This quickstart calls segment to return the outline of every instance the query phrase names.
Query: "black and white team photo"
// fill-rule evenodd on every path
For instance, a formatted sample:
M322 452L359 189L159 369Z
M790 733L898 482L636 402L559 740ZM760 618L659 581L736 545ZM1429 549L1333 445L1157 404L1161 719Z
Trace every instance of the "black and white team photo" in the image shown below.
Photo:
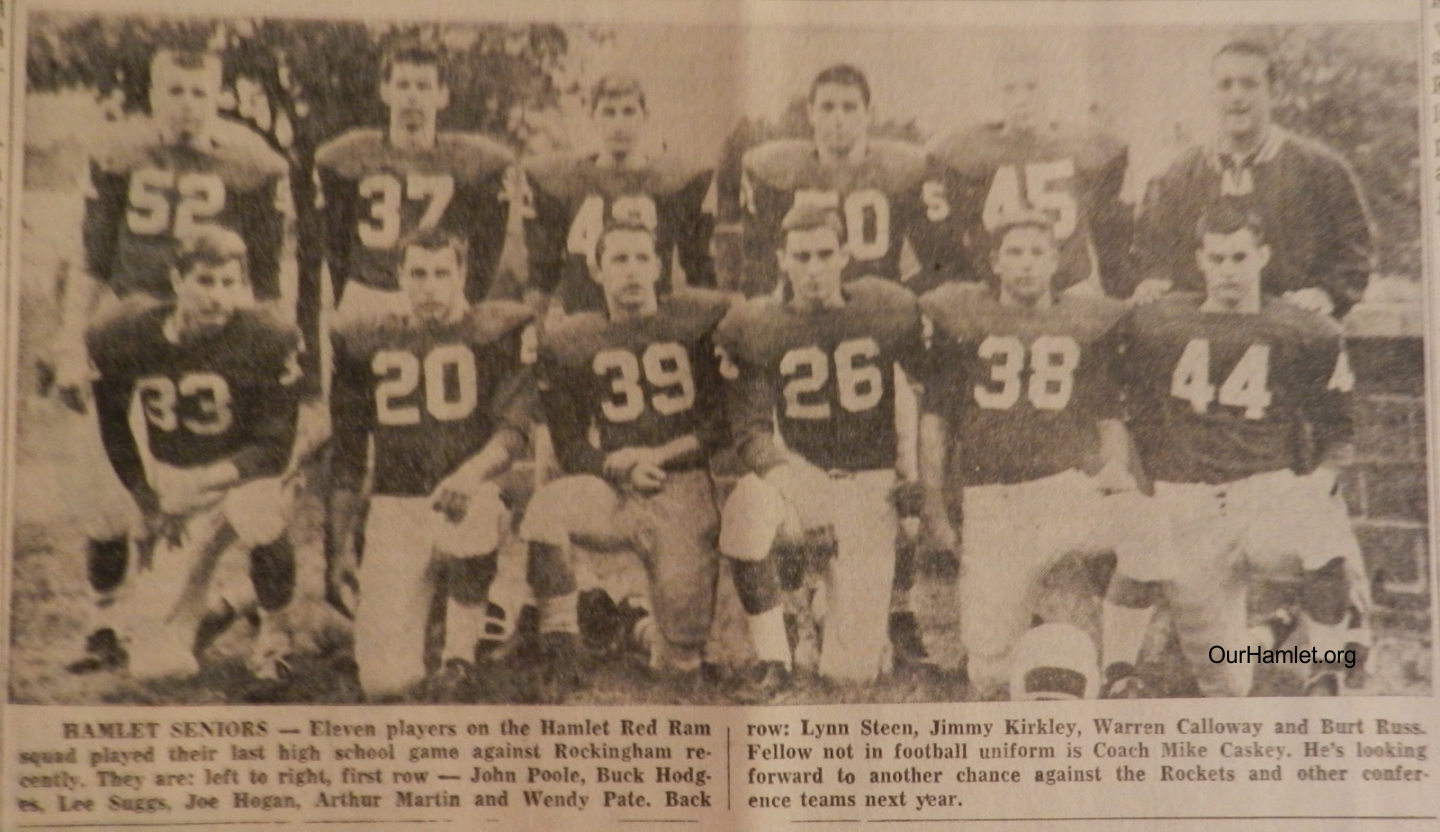
M27 21L12 320L16 321L9 700L25 704L474 703L750 705L1276 696L1430 695L1432 611L1421 210L1419 30L1415 24L862 29L152 16L33 11Z

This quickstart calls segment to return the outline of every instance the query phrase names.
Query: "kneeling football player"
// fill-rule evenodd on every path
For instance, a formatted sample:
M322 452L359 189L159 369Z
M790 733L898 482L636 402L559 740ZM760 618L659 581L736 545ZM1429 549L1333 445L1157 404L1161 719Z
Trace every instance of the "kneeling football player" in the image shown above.
M476 645L486 631L486 591L497 570L496 553L510 520L494 480L524 449L534 403L533 377L525 362L524 334L533 316L528 306L502 301L468 304L465 293L467 251L459 236L440 230L421 230L404 244L397 280L411 309L408 314L352 322L333 333L336 372L331 400L335 446L331 525L341 548L349 547L359 524L360 502L368 465L370 482L358 579L359 598L355 616L355 652L361 687L368 698L383 700L405 695L426 676L426 628L437 587L446 593L445 635L440 668L460 681L473 677Z
M295 435L298 333L256 310L245 243L237 233L215 226L201 226L179 241L171 273L174 301L140 303L87 334L87 348L98 375L94 389L103 442L116 473L140 504L147 532L132 548L133 558L110 615L115 626L90 645L114 666L126 660L134 678L186 677L198 671L197 653L239 612L251 617L260 630L247 664L257 676L273 678L283 670L290 639L274 618L289 602L294 586L294 555L286 531L289 488L281 479Z
M595 279L605 294L606 312L581 312L548 329L541 337L539 366L542 405L565 476L548 483L530 500L520 531L530 547L530 581L539 602L542 639L548 655L549 698L557 698L577 682L575 545L596 552L632 551L645 566L658 637L652 641L650 667L680 681L699 672L713 614L718 565L716 496L708 465L711 452L725 444L728 436L722 414L723 392L711 334L730 304L725 295L703 289L678 289L666 296L655 293L661 271L653 233L646 225L621 223L606 226L597 243Z
M1340 327L1330 317L1261 295L1261 274L1272 255L1257 217L1237 203L1221 202L1204 215L1196 230L1197 260L1206 283L1206 293L1178 293L1136 308L1127 324L1125 356L1119 366L1131 405L1131 425L1147 475L1155 481L1156 506L1172 527L1173 545L1137 553L1151 557L1120 560L1103 609L1107 697L1145 695L1135 665L1155 600L1166 600L1184 654L1206 696L1244 696L1250 693L1254 664L1210 662L1209 650L1218 644L1228 649L1257 644L1248 627L1249 574L1300 578L1299 613L1292 622L1265 632L1260 649L1277 647L1297 624L1302 628L1291 645L1307 643L1320 651L1365 650L1369 591L1357 542L1335 482L1340 466L1350 456L1350 392L1353 386ZM1335 694L1341 689L1340 667L1315 665L1306 687L1311 694Z
M867 683L887 669L888 619L898 521L891 494L897 483L896 365L916 379L924 347L920 313L912 293L895 283L867 276L846 283L842 276L849 261L842 219L834 209L799 205L782 221L783 243L776 255L786 280L785 298L757 297L734 309L716 334L725 357L732 427L749 472L738 482L723 511L720 551L733 560L736 589L749 618L751 640L759 659L752 688L740 693L746 699L768 699L788 684L794 663L786 629L781 573L794 574L786 557L799 550L833 555L809 570L816 578L813 617L824 619L816 670L824 677ZM813 545L827 537L834 545Z
M926 386L920 450L926 532L936 547L958 552L954 520L964 514L964 539L959 594L961 633L973 698L995 698L1010 677L1012 652L1040 609L1042 578L1067 553L1135 545L1135 535L1118 535L1129 500L1107 494L1135 491L1117 388L1109 376L1116 328L1127 308L1118 301L1055 291L1061 248L1049 214L1024 211L997 219L990 262L994 279L988 283L952 283L923 296L920 305L933 323L932 374ZM1028 698L1028 686L1053 681L1040 675L1023 679L1027 690L1009 690L1010 698Z

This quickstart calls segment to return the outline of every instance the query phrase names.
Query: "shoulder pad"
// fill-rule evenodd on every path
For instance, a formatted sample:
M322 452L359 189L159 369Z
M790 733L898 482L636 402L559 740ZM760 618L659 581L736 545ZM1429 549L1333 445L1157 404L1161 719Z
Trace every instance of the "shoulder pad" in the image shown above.
M803 169L815 165L814 148L811 142L803 140L781 139L764 143L746 152L743 163L745 170L770 186L784 190L792 189L799 178L797 174Z
M257 309L247 309L235 312L236 330L243 339L245 348L271 355L276 353L287 354L298 346L299 334L295 327L281 320L268 312Z
M112 125L96 138L93 147L93 162L104 171L114 173L126 173L148 160L150 150L159 146L158 129L150 118L136 116Z
M1074 158L1078 167L1091 169L1102 168L1126 150L1126 144L1119 138L1107 133L1079 123L1064 122L1056 126L1054 137L1055 142Z
M583 167L591 163L587 156L572 154L553 154L525 163L524 168L529 177L542 189L549 194L563 198L583 188Z
M476 344L492 343L535 319L535 312L530 306L518 302L502 300L491 300L474 304L467 314Z
M210 141L216 153L267 176L281 176L289 173L289 162L265 141L262 136L248 125L220 117L213 126Z
M907 142L871 139L869 151L892 183L890 189L897 190L922 178L925 171L925 152L920 148Z
M515 157L510 149L497 141L476 133L442 132L437 135L437 149L460 161L465 169L472 174L485 175L505 168L514 163Z
M717 328L715 339L730 355L754 364L763 364L778 350L782 348L788 325L781 301L767 295L749 299L732 306Z
M541 333L539 347L540 356L566 367L572 367L587 364L601 345L604 331L609 325L608 319L602 312L588 311L564 317L560 322Z
M656 182L656 190L662 193L671 193L683 189L698 179L709 179L713 174L713 168L697 164L681 158L677 154L666 152L655 157L652 162L652 174Z
M384 139L382 131L371 128L355 128L344 133L321 146L316 152L315 161L317 166L333 169L339 174L354 171L367 160L375 157L382 151Z
M1343 335L1343 326L1331 316L1305 310L1278 298L1265 298L1262 313L1280 325L1288 332L1301 339L1326 341L1340 339Z
M685 287L676 289L671 294L660 297L661 315L683 322L685 328L693 328L699 333L711 330L724 318L730 307L731 297L719 291L706 289Z
M945 136L931 144L929 151L932 157L950 167L969 174L981 168L988 169L989 165L987 160L1003 152L1002 125L996 122L985 122Z
M377 319L357 319L339 324L332 331L332 340L345 356L354 359L363 359L371 353L386 346L401 332L408 328L408 320L403 314L391 313Z
M1125 315L1129 308L1128 303L1104 296L1078 296L1062 294L1056 300L1056 305L1063 313L1076 319L1078 323L1097 332L1103 332L1111 328Z
M918 302L922 312L930 319L934 325L953 337L965 329L976 310L994 303L993 293L986 284L971 282L952 282L941 286L921 296Z

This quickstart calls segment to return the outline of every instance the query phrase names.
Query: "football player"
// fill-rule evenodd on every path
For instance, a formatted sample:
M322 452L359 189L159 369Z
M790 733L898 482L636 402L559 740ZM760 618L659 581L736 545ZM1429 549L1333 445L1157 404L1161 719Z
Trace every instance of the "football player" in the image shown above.
M1298 619L1302 633L1321 653L1364 645L1368 591L1345 504L1337 493L1336 472L1350 452L1349 393L1353 384L1339 326L1326 316L1262 295L1263 274L1273 254L1257 214L1230 200L1207 211L1196 228L1196 264L1205 278L1205 293L1176 293L1133 310L1121 372L1132 408L1131 425L1147 475L1153 478L1157 510L1172 526L1173 545L1121 556L1104 611L1104 655L1108 695L1120 697L1144 693L1134 668L1154 600L1166 599L1183 651L1204 695L1247 696L1255 665L1212 663L1207 653L1212 646L1254 644L1247 630L1248 572L1301 578ZM1334 693L1341 688L1336 666L1319 667L1309 683L1311 692Z
M397 281L411 311L374 320L354 319L337 327L332 336L336 367L331 399L334 444L332 522L336 537L348 550L359 521L361 491L369 470L369 496L363 531L364 550L359 569L354 651L366 697L383 700L405 695L425 677L425 630L437 587L447 595L442 669L460 679L473 672L477 641L485 634L485 593L496 572L496 551L510 519L494 481L524 449L534 402L533 376L525 365L525 332L534 317L528 306L508 301L487 301L472 305L466 300L467 254L463 238L441 228L419 230L400 245Z
M895 281L903 279L901 251L908 234L922 216L921 186L924 175L924 156L920 149L901 142L870 139L871 91L866 75L854 66L839 64L821 71L810 84L808 115L813 134L812 140L771 140L747 152L744 157L741 188L744 258L743 291L751 296L775 290L780 283L774 252L784 246L783 220L795 207L810 206L835 210L845 223L850 258L844 277L874 276Z
M953 282L921 297L921 306L934 328L921 428L921 475L926 533L936 548L958 552L954 522L964 514L964 541L959 588L961 634L973 696L993 699L1010 677L1010 656L1038 609L1040 581L1062 556L1072 552L1138 545L1137 535L1116 535L1130 502L1113 494L1135 491L1117 387L1110 377L1115 328L1127 309L1120 301L1057 291L1064 248L1051 214L1013 212L992 228L992 283ZM1009 690L1011 698L1022 698L1026 691Z
M1056 278L1059 291L1080 285L1097 294L1119 275L1129 244L1125 219L1129 212L1118 200L1127 169L1128 151L1123 141L1094 127L1054 119L1047 91L1052 75L1042 58L1023 50L1003 57L995 66L995 94L1003 108L1001 121L978 124L936 141L929 150L929 169L923 192L926 222L919 224L913 234L923 273L916 277L929 289L951 279L982 281L989 275L993 236L1009 215L1038 211L1050 215L1061 256Z
M192 674L198 670L196 653L205 646L202 631L212 635L238 611L255 617L259 632L248 664L257 675L273 677L282 670L289 639L273 618L289 602L295 575L293 550L285 533L288 498L280 476L290 456L295 431L298 333L255 309L245 244L237 233L211 225L198 225L181 236L170 272L174 301L141 301L88 333L89 352L98 374L93 391L104 443L117 475L140 503L148 532L116 597L112 630L95 645L117 665L128 657L129 670L137 679Z
M740 693L745 698L767 699L789 684L793 667L782 603L781 572L798 572L779 560L814 540L813 529L833 538L833 555L819 569L826 613L817 669L823 677L868 682L886 670L887 618L894 568L898 520L892 501L899 445L895 415L897 364L913 377L924 351L921 320L914 296L900 285L878 278L843 279L851 263L844 223L837 209L801 203L786 214L776 260L786 277L786 297L757 297L734 309L717 332L730 382L730 417L741 455L750 471L738 481L722 512L720 551L733 560L736 589L749 618L750 635L758 658L753 688Z
M426 47L407 45L391 50L382 61L378 96L389 112L386 129L356 128L327 143L316 152L317 195L326 217L326 259L337 303L337 323L409 312L404 292L399 291L396 274L402 255L400 243L417 230L439 228L460 236L468 243L466 298L475 303L486 296L504 244L509 206L512 153L501 144L479 135L438 130L438 116L451 102L441 56Z
M646 568L658 637L652 640L651 667L677 682L697 679L713 614L718 565L716 494L708 467L710 455L729 439L722 413L723 391L711 334L729 307L728 297L709 290L686 288L661 296L655 290L662 274L652 229L646 224L612 223L597 240L595 279L604 291L607 311L571 315L542 334L539 367L542 403L564 476L545 485L530 501L519 532L530 548L530 580L540 604L540 626L557 697L576 682L576 590L572 546L600 552L632 551Z
M217 115L222 87L221 57L214 53L161 49L151 59L148 97L150 116L128 119L92 161L82 229L86 273L73 275L62 284L60 328L55 347L55 388L61 401L76 412L86 412L92 373L85 342L86 329L113 314L119 299L140 295L169 300L173 295L172 268L178 238L202 226L215 225L238 231L249 252L249 281L256 299L276 307L282 318L291 319L297 279L288 163L251 129ZM100 607L108 606L108 595L124 576L132 500L109 480L92 493L82 526L86 536L89 577ZM95 669L99 654L78 659L76 669ZM92 637L108 640L101 610Z
M619 222L643 224L655 232L661 269L660 293L670 291L672 262L677 257L689 286L714 287L716 271L709 250L714 221L713 212L707 205L713 171L692 166L647 144L649 115L644 89L637 78L620 73L602 76L590 89L590 118L601 141L601 152L542 159L526 167L533 215L525 222L532 286L547 295L557 293L565 313L606 310L603 290L590 276L596 265L595 248L604 225Z
M1243 199L1264 224L1273 255L1262 274L1262 292L1283 297L1306 309L1342 317L1365 291L1373 264L1373 237L1367 211L1352 169L1338 154L1318 143L1283 129L1272 122L1275 62L1264 45L1238 40L1222 47L1211 60L1212 102L1218 114L1219 131L1211 142L1187 150L1167 171L1150 182L1139 212L1135 236L1135 298L1147 301L1172 288L1195 292L1205 290L1205 281L1191 253L1194 228L1205 208L1223 197Z

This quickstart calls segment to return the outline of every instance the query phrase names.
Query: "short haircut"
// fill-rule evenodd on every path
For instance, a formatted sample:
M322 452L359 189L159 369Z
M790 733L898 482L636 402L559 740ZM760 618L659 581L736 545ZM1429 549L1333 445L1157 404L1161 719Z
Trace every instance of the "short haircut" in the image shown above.
M1212 62L1222 56L1227 54L1258 59L1265 63L1265 75L1267 83L1273 87L1276 80L1276 66L1270 49L1262 44L1252 40L1233 40L1222 46L1212 57Z
M418 229L404 238L399 247L403 259L404 253L413 247L432 252L448 249L454 251L459 271L463 274L466 268L468 255L468 245L464 238L452 232L434 227Z
M193 229L176 240L174 270L183 278L191 274L196 267L202 265L216 267L232 261L240 262L243 275L249 278L249 259L246 243L238 233L230 229L212 224L197 224Z
M811 231L824 228L832 229L841 245L846 241L846 235L844 223L838 211L834 208L801 204L793 206L782 220L780 227L782 232L781 247L783 248L788 241L789 234L798 231Z
M590 112L593 114L602 100L609 98L618 98L635 95L642 110L648 112L644 89L638 77L627 73L612 73L600 76L590 89Z
M628 221L613 221L606 224L603 228L595 244L595 261L597 265L603 258L607 240L611 234L621 232L630 232L643 234L650 239L653 251L656 243L655 231L643 223Z
M1041 211L1027 209L1000 215L990 235L992 252L998 252L1010 231L1019 228L1033 228L1046 231L1054 241L1055 220L1050 214Z
M871 100L871 89L867 77L864 72L852 65L843 63L830 66L824 69L816 75L810 87L808 99L812 104L821 85L833 85L854 87L859 89L865 106L869 107Z
M1263 221L1249 206L1237 200L1229 199L1217 202L1205 210L1196 224L1195 233L1195 242L1198 247L1203 245L1205 235L1229 235L1244 229L1250 230L1259 244L1265 244L1265 237Z
M413 42L407 42L388 49L382 58L380 78L384 81L389 81L395 64L406 64L436 67L440 83L447 83L445 61L438 50L422 44Z
M192 70L203 69L212 64L223 73L223 62L219 53L202 49L162 47L154 52L151 58L150 65L152 80L154 75L154 67L161 65L168 64L184 70Z

